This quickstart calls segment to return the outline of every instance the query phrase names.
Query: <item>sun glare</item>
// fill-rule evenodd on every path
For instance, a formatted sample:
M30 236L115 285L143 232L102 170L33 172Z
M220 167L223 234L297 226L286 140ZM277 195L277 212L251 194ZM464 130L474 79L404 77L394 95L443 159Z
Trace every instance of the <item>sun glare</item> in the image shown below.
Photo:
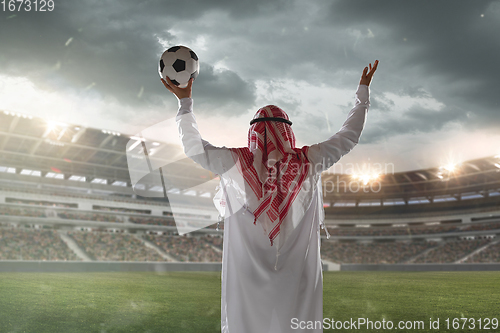
M361 174L354 174L352 175L352 179L360 181L364 184L362 185L366 185L369 183L377 180L380 178L380 174L375 173L369 174L371 173L363 173Z

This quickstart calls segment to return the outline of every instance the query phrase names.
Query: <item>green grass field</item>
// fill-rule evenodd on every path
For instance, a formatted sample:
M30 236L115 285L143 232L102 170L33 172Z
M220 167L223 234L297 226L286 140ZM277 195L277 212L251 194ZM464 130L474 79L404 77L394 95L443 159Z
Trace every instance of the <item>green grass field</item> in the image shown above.
M220 332L220 273L204 272L174 272L167 273L0 273L0 332L86 332ZM326 272L324 276L324 317L342 321L360 318L366 318L372 321L392 320L396 325L400 321L423 321L426 328L417 330L399 330L395 328L391 331L426 332L481 332L477 326L475 330L446 329L446 318L474 318L476 326L479 318L500 318L500 272ZM441 320L439 330L429 328L430 317ZM381 332L385 330L374 330L359 329L350 331L367 332ZM500 327L488 331L500 331ZM325 329L326 332L339 330Z

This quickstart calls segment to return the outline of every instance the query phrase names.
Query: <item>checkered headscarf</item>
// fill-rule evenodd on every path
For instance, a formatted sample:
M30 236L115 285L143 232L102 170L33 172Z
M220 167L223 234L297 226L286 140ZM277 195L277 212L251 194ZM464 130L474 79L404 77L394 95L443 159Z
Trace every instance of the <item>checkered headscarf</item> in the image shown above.
M248 135L248 147L231 149L233 156L246 183L255 195L255 199L250 201L248 206L255 216L254 224L259 221L268 235L272 246L282 227L282 224L310 171L310 164L307 158L307 147L300 149L295 147L295 137L290 125L277 121L260 121L251 125ZM271 117L288 119L288 115L279 107L271 105L262 108L255 114L254 119Z

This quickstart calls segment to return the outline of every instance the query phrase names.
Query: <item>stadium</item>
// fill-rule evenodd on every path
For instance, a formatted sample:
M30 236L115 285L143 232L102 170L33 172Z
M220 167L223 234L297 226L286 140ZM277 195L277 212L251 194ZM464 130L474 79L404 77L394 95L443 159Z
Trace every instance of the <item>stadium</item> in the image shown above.
M193 289L193 285L177 287L191 290L197 295L204 290L219 287L223 224L219 226L212 200L218 177L198 167L187 158L176 162L177 168L168 169L169 161L165 161L169 182L163 186L147 178L132 188L127 161L127 151L149 140L119 133L77 125L52 122L27 115L3 111L0 117L0 272L14 281L24 281L29 276L37 282L43 274L55 282L71 273L84 273L82 281L103 279L106 275L93 274L129 274L124 279L130 283L149 271L156 277L167 277L184 281L194 274L208 274L201 279L212 284ZM427 275L432 271L483 271L500 270L500 155L414 171L361 174L325 172L322 177L326 227L322 232L321 252L325 271L325 294L331 279L344 279L347 284L366 275L341 275L356 271L419 271ZM181 314L171 330L198 331L207 325L217 332L219 298L216 291L209 302L210 314L191 327ZM175 222L188 224L200 221L210 226L182 236L178 236ZM156 141L148 142L165 156L180 156L179 147ZM59 319L54 321L58 326L41 326L40 332L68 326L75 331L88 329L86 325L76 327ZM478 275L464 275L458 279L486 280L480 287L485 288L499 278L494 275L483 277ZM14 331L17 326L33 330L37 320L22 324L2 323L4 331ZM143 322L135 317L121 326L107 322L108 327L139 327ZM179 220L174 222L170 200L175 200ZM394 276L379 275L378 279L392 280ZM50 281L39 282L51 291ZM332 301L325 297L325 311ZM1 307L11 309L4 300ZM157 325L161 320L148 318ZM141 307L133 301L133 310ZM4 293L7 285L0 283Z
M1 184L2 260L169 262L220 262L223 227L217 228L217 215L212 202L217 181L211 173L200 168L186 158L181 160L182 174L169 173L170 184L166 185L167 199L163 195L163 187L157 183L139 183L133 192L127 165L126 145L136 137L76 125L51 123L24 115L3 112L1 116L2 164L0 168ZM353 264L434 264L499 263L500 203L500 155L430 169L384 174L338 174L327 172L322 176L326 225L329 236L323 234L322 258L338 269L353 269ZM198 220L207 220L211 226L184 236L178 235L168 197L181 205L181 220L188 224ZM172 156L180 153L171 145L155 141L158 150L164 149ZM196 191L188 190L199 184Z

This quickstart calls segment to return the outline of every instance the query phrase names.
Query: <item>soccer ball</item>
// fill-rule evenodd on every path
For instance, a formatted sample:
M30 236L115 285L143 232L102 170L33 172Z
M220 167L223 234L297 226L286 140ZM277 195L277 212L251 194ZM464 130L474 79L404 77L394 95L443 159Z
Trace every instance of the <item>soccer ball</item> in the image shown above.
M197 78L199 71L199 63L197 55L190 48L183 46L173 46L164 52L161 57L159 63L159 75L164 79L166 79L167 75L174 84L182 88L186 87L190 78Z

